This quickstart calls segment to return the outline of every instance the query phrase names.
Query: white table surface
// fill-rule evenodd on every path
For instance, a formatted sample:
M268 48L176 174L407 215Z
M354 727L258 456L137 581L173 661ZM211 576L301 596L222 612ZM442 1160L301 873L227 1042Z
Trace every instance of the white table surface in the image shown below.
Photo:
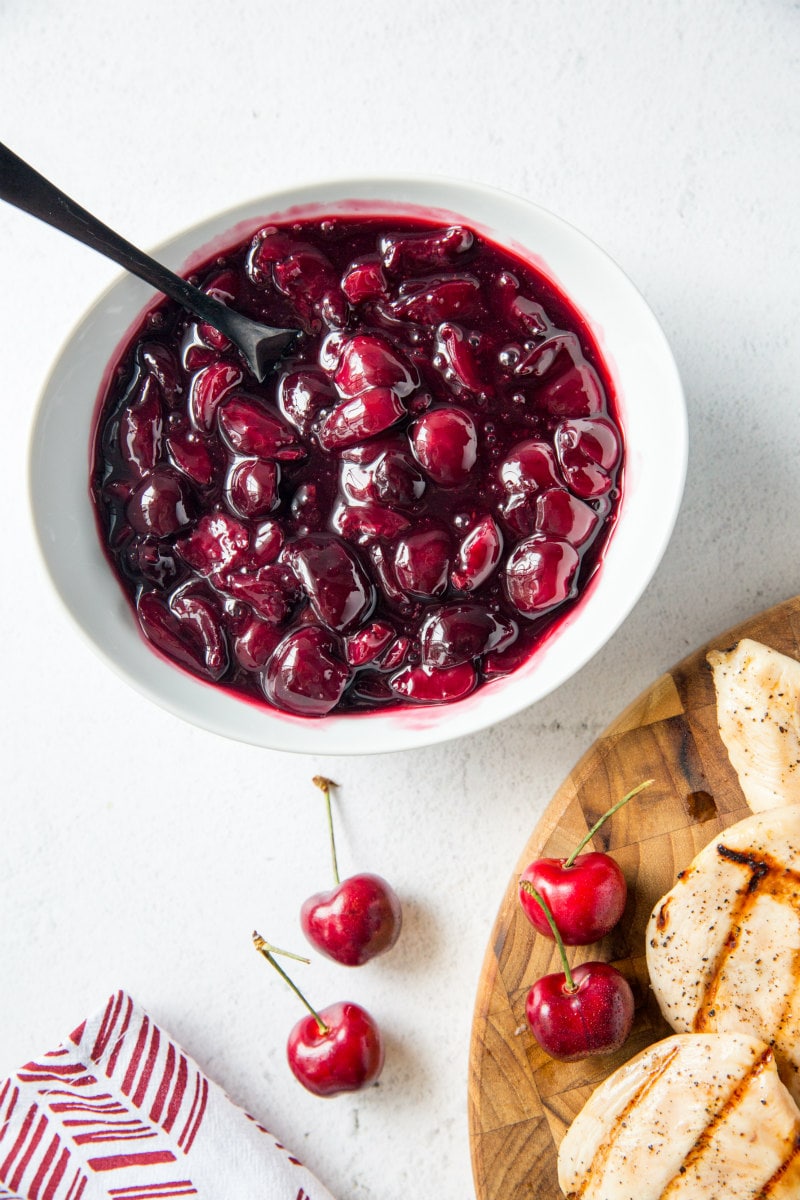
M514 861L553 791L602 728L660 672L719 630L795 593L800 585L798 482L800 463L798 181L800 5L788 1L494 0L308 3L3 0L0 4L0 137L87 206L144 247L246 197L328 176L402 171L450 175L498 185L550 208L594 238L629 273L662 321L686 385L692 445L685 499L671 545L648 591L619 632L582 672L545 701L477 737L422 751L344 760L283 755L234 744L185 725L139 697L97 661L52 596L36 553L26 497L26 450L34 406L51 362L78 316L117 273L113 265L0 203L0 392L2 396L2 823L0 827L0 1074L50 1045L120 985L130 990L235 1098L263 1119L344 1200L464 1199L473 1196L466 1119L467 1052L472 1009L485 943ZM329 880L322 803L309 778L320 771L340 781L339 850L343 870L377 870L393 882L405 902L406 930L394 953L354 973L318 958L303 978L316 1001L356 998L375 1013L388 1035L387 1065L379 1088L327 1103L304 1093L287 1072L283 1043L299 1012L296 1000L249 946L254 925L280 943L299 944L298 903Z

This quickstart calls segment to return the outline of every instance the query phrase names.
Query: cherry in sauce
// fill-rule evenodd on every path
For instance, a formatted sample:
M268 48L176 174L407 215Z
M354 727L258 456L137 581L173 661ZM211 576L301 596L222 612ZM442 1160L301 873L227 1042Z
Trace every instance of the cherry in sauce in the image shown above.
M302 717L454 701L521 665L578 599L597 569L617 512L623 463L623 440L609 378L585 324L565 298L528 263L468 229L413 218L334 217L266 227L195 273L199 286L258 320L303 329L291 357L260 385L225 338L166 301L153 310L123 351L102 400L96 425L91 490L104 547L147 639L168 658L209 682Z

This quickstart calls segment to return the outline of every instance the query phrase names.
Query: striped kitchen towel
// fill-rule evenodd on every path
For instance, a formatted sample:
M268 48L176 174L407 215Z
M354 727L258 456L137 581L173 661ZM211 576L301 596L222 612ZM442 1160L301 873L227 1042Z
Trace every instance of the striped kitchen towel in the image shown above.
M121 990L111 997L103 1009L79 1026L61 1046L28 1063L0 1083L0 1200L171 1200L175 1197L198 1197L202 1200L333 1200L327 1189L260 1124L233 1104L219 1087Z

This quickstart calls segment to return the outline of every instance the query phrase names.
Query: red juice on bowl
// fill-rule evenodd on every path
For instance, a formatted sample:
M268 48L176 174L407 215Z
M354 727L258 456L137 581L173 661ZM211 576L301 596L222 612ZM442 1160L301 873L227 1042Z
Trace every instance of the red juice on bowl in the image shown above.
M457 701L522 665L577 602L597 570L617 515L625 454L611 380L588 328L566 297L529 262L467 227L418 218L359 213L272 223L193 271L198 286L258 321L302 330L289 356L260 384L227 339L168 300L153 308L123 349L101 399L94 435L91 492L105 551L146 639L168 659L208 682L293 715L315 717Z

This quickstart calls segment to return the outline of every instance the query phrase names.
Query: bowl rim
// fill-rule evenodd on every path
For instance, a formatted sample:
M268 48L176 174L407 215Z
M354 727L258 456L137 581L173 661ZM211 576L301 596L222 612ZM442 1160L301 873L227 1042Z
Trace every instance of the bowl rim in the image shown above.
M287 715L203 682L156 652L131 621L131 608L104 556L91 507L90 533L96 545L91 567L99 563L116 590L136 641L126 640L126 652L133 646L136 669L118 658L119 642L104 643L70 596L74 564L54 563L50 553L55 543L37 479L49 412L65 384L61 377L82 340L121 294L121 311L128 314L122 334L99 355L106 369L115 361L121 342L158 295L125 272L118 274L76 321L64 339L42 386L31 424L28 451L27 490L38 552L59 600L83 638L119 677L164 709L200 728L257 746L305 754L355 755L391 752L435 744L474 733L506 719L544 698L584 667L621 626L649 584L669 543L681 505L688 462L688 421L681 379L664 331L644 297L618 264L591 238L552 211L502 188L445 176L396 173L305 182L227 207L163 239L150 253L186 271L207 257L208 248L234 244L245 224L253 231L268 218L299 209L372 201L375 211L423 211L456 216L527 258L562 289L590 327L617 390L624 434L629 431L625 399L618 386L617 363L603 346L604 332L549 263L546 248L541 254L471 214L469 201L479 199L490 208L500 205L505 221L513 216L539 224L584 257L632 304L657 364L660 385L669 399L668 470L663 473L670 487L634 563L638 568L612 614L606 610L599 634L588 629L566 664L554 671L552 653L566 631L583 624L623 529L629 521L630 482L627 478L616 524L603 553L602 567L556 632L516 672L482 686L464 700L440 706L405 706L383 712L335 715L314 719ZM89 438L104 376L91 387L88 431L83 421L85 477L82 482L88 508ZM384 193L398 189L431 193L426 200L393 201ZM545 660L549 663L544 685L535 686ZM461 195L463 208L446 198ZM77 480L71 481L75 496L80 490ZM57 517L71 511L61 506Z

